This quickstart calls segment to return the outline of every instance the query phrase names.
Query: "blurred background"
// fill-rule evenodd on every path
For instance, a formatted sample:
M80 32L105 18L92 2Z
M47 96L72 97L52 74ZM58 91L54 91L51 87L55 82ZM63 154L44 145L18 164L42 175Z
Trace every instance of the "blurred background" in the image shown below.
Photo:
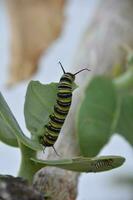
M62 72L58 64L60 60L67 71L75 71L71 66L78 64L79 69L81 67L80 62L77 61L81 53L77 54L77 50L84 42L85 35L90 25L91 25L93 30L92 20L95 26L96 21L96 17L94 21L93 20L99 1L97 0L73 0L59 1L60 6L49 7L48 11L44 12L37 10L36 11L33 5L30 11L33 15L33 18L32 17L27 20L23 18L23 9L19 9L19 5L24 8L24 1L20 1L20 5L16 0L17 4L13 5L13 1L0 0L0 70L1 68L0 77L0 90L5 98L25 134L29 135L25 125L23 110L26 91L27 86L30 80L38 80L43 83L58 82L62 74ZM129 180L133 167L133 152L131 147L123 138L116 134L104 148L100 153L100 155L120 155L126 158L125 164L120 168L107 172L96 174L82 174L79 179L77 200L103 200L107 199L112 200L133 200L133 186ZM12 148L0 142L0 174L6 174L17 175L17 171L19 167L20 157L20 153L16 148ZM53 18L50 19L49 15L55 14L59 13L53 16L57 22L57 25L54 30ZM40 29L41 25L45 27L42 31L42 35L33 29ZM28 23L32 23L32 19L36 20L35 21L34 27L30 27ZM24 16L28 16L29 12L27 10ZM39 11L40 25L37 25L39 20L38 15ZM98 37L102 37L98 31ZM33 31L29 34L28 29ZM20 29L22 29L22 33L19 34ZM18 5L18 10L14 12ZM56 12L54 13L54 8L56 7ZM25 70L28 65L29 70ZM51 23L51 27L47 25ZM49 32L45 32L46 28ZM24 19L19 20L19 17ZM86 64L85 62L81 62L81 63ZM21 23L22 27L19 27ZM47 5L47 10L49 5ZM27 24L25 28L25 23ZM22 66L24 67L22 71Z

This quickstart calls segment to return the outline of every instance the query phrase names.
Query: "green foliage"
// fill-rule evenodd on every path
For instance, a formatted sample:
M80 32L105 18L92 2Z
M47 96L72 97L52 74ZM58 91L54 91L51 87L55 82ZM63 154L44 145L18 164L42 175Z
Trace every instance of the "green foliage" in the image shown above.
M126 71L118 77L112 80L105 78L104 76L94 77L86 88L83 100L80 107L79 112L77 115L77 129L80 147L82 155L87 156L96 156L109 140L112 135L116 132L125 137L128 142L133 146L133 122L132 124L133 116L133 58L133 53L129 53L127 61L127 71Z
M45 85L40 83L39 81L31 81L29 84L26 95L25 103L24 108L24 113L25 117L26 125L28 129L34 137L35 138L44 133L44 125L47 124L49 116L53 111L54 105L56 101L56 97L58 89L58 83L45 84ZM76 84L73 85L73 90L77 88Z
M45 124L47 124L49 116L52 113L53 109L53 105L55 104L56 100L57 88L58 84L57 83L53 83L46 85L41 84L39 81L31 81L28 86L26 96L24 108L24 112L26 125L28 129L31 133L32 135L36 136L41 133L39 132L42 131Z
M130 50L128 53L127 58L127 66L129 67L133 66L133 51Z
M57 160L45 160L31 159L37 163L42 164L42 167L47 166L58 167L64 169L73 171L78 172L100 172L113 169L114 168L121 166L124 162L126 160L122 157L118 156L103 156L96 158L97 157L92 158L84 157L80 157L69 159L62 160L64 159ZM107 163L111 160L112 160L111 164L109 164ZM100 163L102 164L100 166L97 164ZM99 166L100 167L97 167L97 165Z
M116 132L120 134L132 145L133 145L133 95L129 94L130 95L125 95L121 97L120 102L120 111L118 120L116 128Z
M133 70L130 69L124 78L124 74L116 80L112 80L108 79L103 76L93 78L90 83L86 88L84 98L82 102L79 111L76 116L77 120L77 130L81 152L83 157L76 158L44 161L36 159L36 151L42 150L42 146L39 143L38 136L43 133L44 126L48 121L48 116L52 113L54 105L56 101L57 87L57 83L53 83L46 85L44 85L37 81L31 81L27 90L24 111L26 125L31 134L31 138L26 137L17 122L1 93L0 96L0 140L9 145L20 148L22 156L21 165L19 175L31 180L36 171L45 166L53 166L69 170L81 172L97 172L109 170L121 166L125 160L123 157L117 156L111 156L95 157L104 146L108 142L110 138L116 131L127 139L131 145L133 142L132 132L133 128L132 122L133 116L133 95L127 91L126 93L119 92L124 85L124 89L132 86L132 74ZM73 90L77 87L74 84Z
M18 147L18 145L19 141L20 141L30 148L35 150L39 150L41 149L41 145L39 145L30 139L25 136L20 127L14 116L11 111L4 98L0 92L0 140L9 145L12 146Z
M101 149L108 141L111 135L113 134L114 130L114 119L116 115L116 110L117 102L115 89L113 84L112 81L104 77L95 77L90 83L87 87L85 91L85 96L83 101L80 107L79 113L77 119L77 128L79 140L79 143L82 155L87 156L94 156L98 154Z
M6 144L7 144L14 147L18 147L18 142L16 136L15 137L14 132L21 132L21 130L18 124L11 111L3 97L1 93L0 94L0 140Z

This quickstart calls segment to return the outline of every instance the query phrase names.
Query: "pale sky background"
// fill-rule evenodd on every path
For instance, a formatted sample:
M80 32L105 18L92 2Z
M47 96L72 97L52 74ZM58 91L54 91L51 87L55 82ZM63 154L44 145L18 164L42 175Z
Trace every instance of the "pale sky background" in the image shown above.
M57 82L59 79L62 73L58 65L58 61L61 60L66 69L69 71L69 67L73 61L80 39L81 35L84 33L86 25L91 18L96 6L97 0L69 0L67 4L65 9L66 19L62 33L60 37L48 50L46 55L41 58L39 70L36 75L31 79L38 80L44 83L53 82ZM115 182L119 177L128 175L128 176L132 175L133 163L133 151L131 147L125 140L117 135L114 135L108 145L102 150L101 155L120 155L126 157L126 163L120 168L107 172L96 174L82 174L79 181L79 194L77 200L133 200L133 192L131 186L121 185ZM0 0L0 70L1 68L0 77L0 90L5 98L21 127L26 134L29 134L25 126L23 111L24 100L28 81L26 81L9 90L5 89L5 83L7 79L8 68L8 64L10 59L10 27L8 21L8 15L4 3L5 1ZM20 153L16 148L12 148L0 142L0 174L7 174L16 175L19 167L20 157Z

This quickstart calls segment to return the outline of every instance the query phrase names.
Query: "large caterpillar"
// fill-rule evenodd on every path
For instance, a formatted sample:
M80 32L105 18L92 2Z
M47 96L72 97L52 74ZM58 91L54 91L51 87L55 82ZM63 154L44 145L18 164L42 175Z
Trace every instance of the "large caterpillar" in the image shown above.
M57 155L58 155L54 147L54 145L59 135L61 129L63 125L70 108L72 99L72 85L75 79L75 75L85 70L91 71L89 69L85 68L79 71L74 74L67 72L66 73L61 63L59 62L60 65L64 73L60 79L58 87L58 91L57 95L56 104L55 104L53 113L49 116L49 120L47 124L45 126L46 129L44 135L40 136L40 144L41 144L45 147L53 147L53 148Z

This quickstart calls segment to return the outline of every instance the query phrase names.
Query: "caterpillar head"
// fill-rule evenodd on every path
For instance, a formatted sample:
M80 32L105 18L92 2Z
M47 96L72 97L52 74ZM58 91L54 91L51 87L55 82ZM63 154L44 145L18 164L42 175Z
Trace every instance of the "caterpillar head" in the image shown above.
M63 80L67 81L71 83L74 82L75 78L75 75L71 73L67 72L65 72L61 78L61 82Z
M65 72L65 71L60 61L59 63L63 71L64 75L63 74L62 78L65 78L71 81L72 83L75 79L75 75L76 75L81 72L85 70L90 71L90 69L84 68L73 74L68 72Z

